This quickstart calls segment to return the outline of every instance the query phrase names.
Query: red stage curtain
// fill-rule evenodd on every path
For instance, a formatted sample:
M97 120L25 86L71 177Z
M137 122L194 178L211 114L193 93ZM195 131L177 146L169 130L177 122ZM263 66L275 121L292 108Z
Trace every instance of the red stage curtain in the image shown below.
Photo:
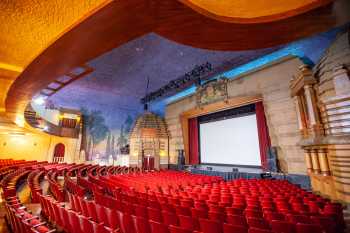
M189 135L189 163L192 165L199 164L199 146L198 123L198 119L196 118L191 118L188 123Z
M271 145L266 119L264 111L264 107L262 102L258 102L255 104L256 112L257 124L259 140L259 144L261 160L262 167L263 169L267 169L267 152Z

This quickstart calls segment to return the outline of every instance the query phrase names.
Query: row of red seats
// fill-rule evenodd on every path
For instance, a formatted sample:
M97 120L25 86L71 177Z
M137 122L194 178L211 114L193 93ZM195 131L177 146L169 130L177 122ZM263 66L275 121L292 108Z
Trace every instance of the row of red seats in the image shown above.
M25 233L51 233L56 231L55 229L48 227L45 221L41 220L39 216L36 216L30 213L20 202L15 196L11 198L7 198L5 206L6 212L6 219L11 228L12 232Z
M256 218L246 218L239 216L234 216L228 217L229 221L225 223L218 219L204 219L203 216L199 217L188 216L186 212L176 210L172 211L168 209L162 211L155 208L147 207L135 204L131 205L115 200L115 204L108 207L94 203L93 201L88 201L70 194L69 197L72 209L97 222L107 219L108 226L114 229L122 228L122 232L158 232L158 227L164 231L161 232L168 232L168 226L172 225L173 230L183 230L183 232L201 231L205 233L209 232L214 233L225 232L245 232L257 230L280 233L280 232L293 233L306 232L305 229L312 229L314 233L323 232L323 230L319 224L319 219L313 223L296 223L280 220L273 220L269 223L266 223L260 219ZM130 229L132 225L131 218L142 223L135 223L135 230ZM129 220L123 220L120 217L121 214L125 216L124 218L129 218ZM140 224L146 229L141 229L137 230ZM123 221L130 222L123 226ZM285 232L286 225L288 228L288 232ZM152 225L155 230L146 230L152 228ZM241 217L240 220L234 217ZM200 227L204 225L206 227Z
M42 208L42 214L47 217L50 221L60 227L63 231L67 232L76 233L103 233L118 232L117 230L115 231L104 224L106 218L98 222L84 216L61 203L48 196L40 196L40 201Z
M3 191L3 197L6 198L16 196L16 187L17 189L18 182L28 175L31 172L28 170L20 169L5 176L1 182L1 185L0 185Z
M216 182L222 180L222 178L218 177L198 175L185 172L163 171L157 172L149 172L147 173L118 175L112 176L107 177L106 181L111 183L120 187L132 187L138 191L152 190L155 191L161 190L165 193L169 188L180 189L189 185L201 184L208 183Z
M64 179L65 179L65 189L71 193L80 196L84 196L86 192L85 188L84 188L78 184L78 183L74 181L67 175L66 175Z
M2 194L5 201L5 205L6 213L5 218L10 227L13 232L24 233L48 233L55 232L55 229L48 227L48 225L37 216L33 215L20 201L16 195L16 187L24 180L25 180L30 172L29 170L21 169L17 171L9 174L3 179L2 184L2 188L6 190Z
M38 203L38 194L42 194L43 191L42 190L40 182L44 179L45 173L44 171L36 170L33 171L29 173L27 180L28 186L30 187L31 193L31 202L34 203Z
M90 164L87 164L83 166L78 169L76 176L83 176L83 177L87 176L87 174L90 168L94 166Z
M189 202L170 199L170 203L165 202L161 203L147 199L138 198L134 196L122 199L130 202L120 202L120 198L119 200L108 198L109 201L101 204L112 207L123 212L146 218L147 216L151 216L151 220L154 220L160 222L162 218L162 212L172 213L173 215L184 216L195 218L201 218L238 225L245 226L258 227L266 229L270 229L271 228L270 224L272 220L281 221L292 224L302 223L311 224L317 224L321 225L323 229L327 229L327 232L336 232L336 218L329 216L316 215L310 217L306 215L301 215L298 213L288 212L280 213L270 209L263 212L257 211L254 207L256 206L247 206L246 210L232 207L226 207L226 211L223 213L223 207L213 205L206 208L200 205L193 208L189 203ZM99 199L97 199L97 204Z
M87 179L86 179L82 176L78 176L77 179L77 184L82 187L91 192L92 192L92 191L97 185L93 183Z
M331 215L342 214L342 209L340 205L330 204L329 201L323 199L285 181L277 181L239 180L235 182L231 182L232 186L237 186L245 190L249 191L249 188L256 189L259 191L259 185L269 187L269 185L275 188L279 187L281 191L279 192L271 192L262 197L270 201L271 206L269 206L270 210L284 210L284 213L272 213L275 214L283 214L283 218L278 220L290 220L290 222L286 221L287 223L294 224L308 224L320 223L319 219L323 219L324 221L332 224L328 224L334 226L333 222L337 220ZM308 215L303 208L298 209L304 200L308 204L313 203L317 205L321 203L323 204L317 207L320 212L312 214L326 214L325 216L318 216L312 217L313 221L307 216L303 216L299 214L304 214ZM230 186L230 182L223 182L218 184L214 183L210 188L213 189L209 192L215 194L219 190L222 195L221 191L222 186ZM96 201L101 204L106 204L111 206L111 199L107 197L105 201L99 202L100 197L98 197ZM250 198L256 198L259 193L257 192L247 197L248 203ZM254 202L260 199L256 199L252 200L256 208L261 204ZM296 209L288 209L289 204ZM333 227L329 227L328 231L332 232ZM326 227L318 224L318 228ZM221 186L218 190L215 186ZM277 202L273 204L272 199ZM324 210L319 209L324 206ZM247 204L244 201L243 205ZM279 206L280 202L283 205ZM243 191L243 198L245 196ZM164 195L159 192L158 194ZM304 221L298 222L303 219ZM247 192L246 194L252 194ZM251 210L255 212L255 209ZM327 213L328 210L332 210ZM305 221L307 219L310 221ZM316 201L318 202L311 202Z
M275 181L271 180L268 182L265 180L250 180L251 183L242 182L240 179L232 181L202 185L191 186L187 186L184 191L188 193L194 193L198 195L208 196L209 195L214 195L218 196L228 194L240 194L254 196L275 196L280 195L291 194L298 196L308 195L311 193L299 188L295 185L291 184L286 181Z
M13 165L22 163L26 162L25 160L21 160L5 159L0 159L0 168L4 167L5 166Z
M121 177L131 177L135 181L139 176L142 182L136 184L147 185L151 180L154 184L152 189L146 188L146 193L141 193L129 188L119 189L111 179L117 177L110 175L118 169L110 166L97 167L84 165L74 165L61 171L68 176L77 176L81 183L87 181L93 192L95 201L88 201L83 198L85 194L69 195L70 210L67 205L61 210L49 204L45 211L50 220L70 232L65 223L80 223L81 227L76 231L93 233L106 231L109 227L116 230L120 228L122 232L129 227L130 232L148 232L147 230L138 231L137 218L148 229L153 233L160 232L167 232L175 230L190 232L194 231L206 233L207 227L201 227L205 222L211 225L211 232L221 233L228 229L239 228L243 231L279 232L274 226L279 225L292 230L290 232L302 232L306 229L316 232L342 232L342 226L334 228L335 223L340 223L342 217L342 209L340 205L335 205L326 200L299 188L284 181L239 180L230 182L219 182L214 179L209 179L205 176L198 182L183 182L189 174L177 172L151 172L146 174L135 172ZM175 178L170 186L163 180ZM167 223L165 215L174 220L172 224ZM186 227L184 218L191 224L192 228ZM78 176L85 175L87 171L88 179ZM75 182L71 180L75 186L80 182ZM107 196L106 192L115 196ZM125 220L128 224L124 223L124 218L129 220ZM51 198L50 203L55 202ZM315 207L313 210L309 205ZM114 223L114 227L110 226Z
M34 169L32 168L38 164L45 163L47 162L28 161L20 160L10 160L6 162L2 165L0 167L0 180L8 174L14 171L21 169Z
M49 188L51 193L55 198L57 200L61 202L64 202L65 198L65 191L63 187L58 183L57 178L59 174L57 171L53 170L51 170L47 175L48 180L49 184Z

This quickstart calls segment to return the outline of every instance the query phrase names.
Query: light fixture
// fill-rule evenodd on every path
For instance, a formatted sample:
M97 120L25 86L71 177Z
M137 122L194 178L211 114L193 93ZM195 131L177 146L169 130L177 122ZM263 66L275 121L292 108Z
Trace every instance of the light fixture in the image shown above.
M21 127L24 127L25 121L24 122L24 117L20 115L17 115L15 121L16 124Z
M12 136L25 136L26 134L22 132L9 132L8 134Z
M166 156L166 152L164 150L160 150L159 155L162 157Z
M34 98L33 102L38 105L42 105L45 104L46 98L42 96L37 96L39 97Z

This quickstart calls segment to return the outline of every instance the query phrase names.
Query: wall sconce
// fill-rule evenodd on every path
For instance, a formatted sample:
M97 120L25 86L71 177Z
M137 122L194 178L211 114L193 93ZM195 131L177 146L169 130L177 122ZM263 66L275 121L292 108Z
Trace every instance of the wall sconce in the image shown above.
M35 104L40 105L44 105L46 101L46 98L42 96L37 96L39 97L34 98L34 100L33 100Z
M24 117L19 115L17 115L15 121L16 124L21 127L24 127L25 121L24 122Z
M162 157L166 156L166 152L164 150L160 150L159 155Z

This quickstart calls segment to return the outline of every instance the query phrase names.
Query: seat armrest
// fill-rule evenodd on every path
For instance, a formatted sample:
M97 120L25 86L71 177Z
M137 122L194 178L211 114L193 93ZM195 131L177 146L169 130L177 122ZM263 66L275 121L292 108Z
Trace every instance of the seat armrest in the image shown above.
M46 222L41 222L41 223L31 226L34 228L47 224L46 223Z
M23 220L27 222L28 222L34 219L39 219L39 217L37 216L33 216L33 217L25 219Z

